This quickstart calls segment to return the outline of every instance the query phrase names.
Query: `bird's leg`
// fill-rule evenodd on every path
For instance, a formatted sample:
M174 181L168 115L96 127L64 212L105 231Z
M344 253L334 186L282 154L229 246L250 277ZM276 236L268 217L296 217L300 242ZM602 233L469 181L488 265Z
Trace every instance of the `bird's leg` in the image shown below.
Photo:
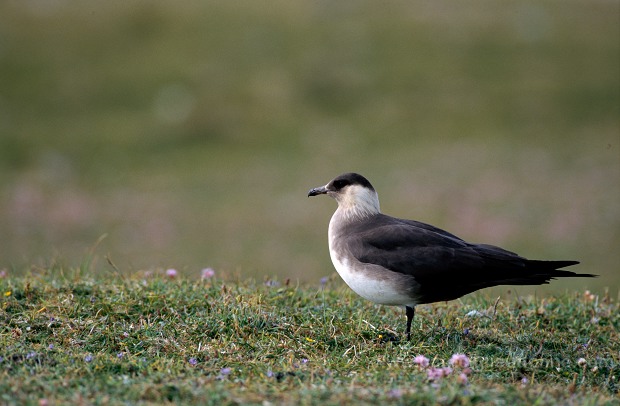
M406 310L407 322L406 330L407 340L410 340L410 334L412 322L415 312L415 308L410 306L405 306Z

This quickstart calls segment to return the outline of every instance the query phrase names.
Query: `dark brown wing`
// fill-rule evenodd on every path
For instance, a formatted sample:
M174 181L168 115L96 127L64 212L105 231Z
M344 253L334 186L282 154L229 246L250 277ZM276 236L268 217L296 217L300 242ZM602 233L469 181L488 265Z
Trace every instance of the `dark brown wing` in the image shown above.
M420 286L418 293L421 297L421 304L454 299L482 288L500 285L537 285L544 284L557 277L576 276L593 277L588 274L578 274L557 269L579 263L575 261L539 261L529 260L514 253L492 245L468 243L454 235L430 225L410 220L404 220L378 214L356 225L352 225L347 231L348 249L359 261L382 266L392 271L412 276Z

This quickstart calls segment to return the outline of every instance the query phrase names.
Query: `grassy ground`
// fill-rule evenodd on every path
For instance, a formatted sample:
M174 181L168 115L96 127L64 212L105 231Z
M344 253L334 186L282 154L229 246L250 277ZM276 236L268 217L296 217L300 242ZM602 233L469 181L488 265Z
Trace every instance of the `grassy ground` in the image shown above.
M374 305L357 297L336 280L323 280L321 285L296 285L286 281L221 280L217 276L197 281L158 272L125 276L116 273L95 280L87 276L87 263L82 271L63 268L35 269L30 276L0 278L0 402L4 404L152 404L166 402L198 404L410 404L421 401L440 404L619 404L620 374L620 309L616 298L593 296L583 292L543 298L507 297L497 301L482 294L452 302L418 307L412 341L388 341L384 339L402 335L405 320L402 310ZM454 354L465 354L471 362L468 368L452 365L453 371L442 378L428 378L446 366ZM426 368L413 362L419 354L430 359ZM477 316L466 315L477 310Z

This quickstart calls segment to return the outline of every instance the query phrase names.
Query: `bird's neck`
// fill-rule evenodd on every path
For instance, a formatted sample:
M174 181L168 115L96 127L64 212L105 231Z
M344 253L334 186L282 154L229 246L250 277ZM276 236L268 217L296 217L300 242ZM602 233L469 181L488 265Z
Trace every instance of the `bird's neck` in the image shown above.
M353 221L360 220L371 216L380 213L380 209L379 200L376 192L365 188L360 188L354 192L356 193L345 194L337 199L338 204L338 208L334 214L334 217L338 217L346 223Z

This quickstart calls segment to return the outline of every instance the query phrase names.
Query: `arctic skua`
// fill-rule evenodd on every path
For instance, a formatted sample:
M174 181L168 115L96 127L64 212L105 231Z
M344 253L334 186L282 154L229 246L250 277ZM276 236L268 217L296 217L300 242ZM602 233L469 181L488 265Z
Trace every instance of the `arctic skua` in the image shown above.
M597 277L591 274L582 274L559 269L580 263L572 260L553 261L531 260L493 245L468 243L455 235L426 223L392 217L381 213L378 196L374 188L366 178L356 173L344 173L325 185L309 190L308 197L325 194L337 200L338 206L329 223L328 234L330 256L335 268L346 284L356 293L366 299L379 304L405 307L407 319L406 335L409 340L416 305L453 300L480 289L501 285L545 285L552 279L564 277Z

